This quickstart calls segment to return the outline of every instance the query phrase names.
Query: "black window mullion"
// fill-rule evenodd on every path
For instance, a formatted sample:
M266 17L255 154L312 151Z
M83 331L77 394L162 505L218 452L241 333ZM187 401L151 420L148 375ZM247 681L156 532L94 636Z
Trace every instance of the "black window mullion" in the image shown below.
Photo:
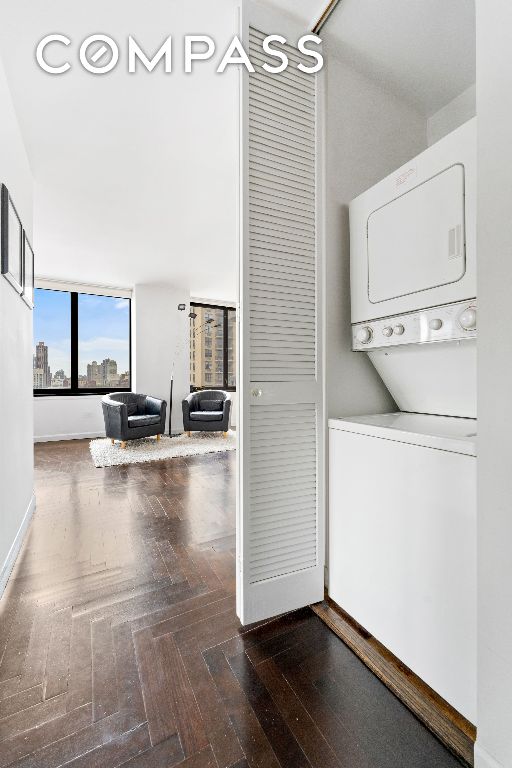
M71 390L76 392L78 389L78 292L70 292L71 302L71 381Z

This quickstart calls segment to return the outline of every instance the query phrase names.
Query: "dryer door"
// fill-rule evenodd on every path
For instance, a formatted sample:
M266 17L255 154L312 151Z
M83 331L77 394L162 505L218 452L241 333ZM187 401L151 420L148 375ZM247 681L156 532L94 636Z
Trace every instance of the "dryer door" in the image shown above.
M368 271L368 295L370 302L377 303L457 282L464 276L466 268L465 250L464 195L464 166L457 163L371 213L367 223Z

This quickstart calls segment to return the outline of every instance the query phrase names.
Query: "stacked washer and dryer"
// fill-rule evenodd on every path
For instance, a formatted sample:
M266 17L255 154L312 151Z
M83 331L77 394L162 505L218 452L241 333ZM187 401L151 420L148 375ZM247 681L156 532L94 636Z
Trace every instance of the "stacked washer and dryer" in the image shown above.
M476 120L471 120L350 203L352 334L354 352L367 354L401 410L392 413L329 420L329 591L330 597L472 723L476 716Z

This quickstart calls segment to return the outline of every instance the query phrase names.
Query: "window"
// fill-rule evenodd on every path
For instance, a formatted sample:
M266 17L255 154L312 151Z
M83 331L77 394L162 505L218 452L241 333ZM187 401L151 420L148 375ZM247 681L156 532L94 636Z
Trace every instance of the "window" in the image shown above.
M130 299L86 294L78 294L78 387L94 389L130 389Z
M34 394L77 394L100 393L130 389L131 383L131 303L131 299L57 290L35 288L33 382Z
M70 292L39 289L35 289L34 304L34 343L33 366L33 390L45 390L50 389L69 390L71 386L71 296Z
M228 388L236 387L236 312L229 312L227 322L227 368Z
M216 388L228 390L235 390L236 386L236 312L235 308L191 303L191 312L196 315L190 320L190 356L191 390L206 388Z

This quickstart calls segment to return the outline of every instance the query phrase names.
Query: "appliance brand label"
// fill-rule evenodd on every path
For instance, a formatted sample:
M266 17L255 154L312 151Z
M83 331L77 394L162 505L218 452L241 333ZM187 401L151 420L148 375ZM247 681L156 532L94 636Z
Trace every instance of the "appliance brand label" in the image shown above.
M410 184L417 176L417 170L416 166L411 165L397 175L395 179L395 188L400 189Z

